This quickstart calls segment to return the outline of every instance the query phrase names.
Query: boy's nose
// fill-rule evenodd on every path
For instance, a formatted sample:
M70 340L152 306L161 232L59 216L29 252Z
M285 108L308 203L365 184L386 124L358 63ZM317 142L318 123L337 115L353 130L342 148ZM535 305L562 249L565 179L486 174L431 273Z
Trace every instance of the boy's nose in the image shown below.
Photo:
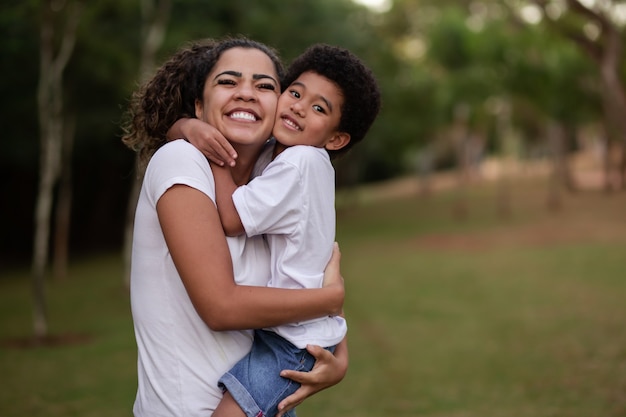
M304 110L302 106L298 103L296 102L291 105L290 108L293 113L301 117L304 117Z

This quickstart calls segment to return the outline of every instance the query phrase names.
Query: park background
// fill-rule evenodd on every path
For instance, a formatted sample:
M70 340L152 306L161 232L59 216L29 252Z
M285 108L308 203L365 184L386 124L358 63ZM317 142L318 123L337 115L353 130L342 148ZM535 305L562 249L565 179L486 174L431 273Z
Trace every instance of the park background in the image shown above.
M189 40L243 34L278 48L286 64L312 43L323 42L348 47L364 59L375 71L383 91L383 110L365 141L337 165L338 239L342 247L351 361L345 381L305 402L298 415L353 416L626 416L626 299L625 140L626 135L625 2L614 0L388 0L367 5L349 0L141 0L15 0L0 4L2 144L0 171L4 192L0 217L0 416L128 416L136 388L136 355L128 297L127 252L129 215L134 204L134 155L120 143L121 123L131 93L161 62Z

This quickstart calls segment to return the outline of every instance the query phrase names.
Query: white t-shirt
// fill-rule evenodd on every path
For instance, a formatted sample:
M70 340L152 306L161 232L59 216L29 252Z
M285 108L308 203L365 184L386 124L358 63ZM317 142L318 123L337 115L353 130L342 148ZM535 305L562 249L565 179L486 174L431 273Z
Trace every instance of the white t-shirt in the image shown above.
M331 256L335 235L335 173L326 149L300 145L287 148L275 158L260 175L246 185L237 188L233 195L233 200L247 235L251 237L266 234L271 256L271 278L268 286L283 288L320 288L323 282L324 270ZM347 330L345 319L339 317L326 317L313 320L270 328L298 347L303 349L308 343L327 347L335 345L343 339Z
M153 156L147 168L136 212L131 270L131 305L138 351L138 390L134 408L137 417L179 416L210 416L222 397L217 385L217 380L251 349L252 338L251 331L214 332L210 330L194 309L173 262L162 233L156 211L156 202L174 184L185 184L202 192L215 201L214 179L209 164L201 152L183 140L177 140L164 145ZM269 251L262 237L248 238L241 236L228 239L237 284L266 286L269 275Z

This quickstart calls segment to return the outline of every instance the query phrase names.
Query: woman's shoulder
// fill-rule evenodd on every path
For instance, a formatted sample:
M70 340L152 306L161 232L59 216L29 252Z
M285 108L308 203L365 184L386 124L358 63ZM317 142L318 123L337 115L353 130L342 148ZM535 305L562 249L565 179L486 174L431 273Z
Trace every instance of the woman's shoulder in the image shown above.
M185 172L189 170L194 170L199 169L203 171L210 169L209 162L199 150L189 143L182 139L178 139L165 144L156 151L149 162L148 169L164 169L175 172Z
M165 160L179 157L183 156L191 158L202 157L202 155L200 151L188 142L183 139L179 139L168 142L162 146L156 151L151 160L155 158Z
M185 184L200 189L204 192L212 194L214 181L211 169L208 161L200 151L189 143L181 139L169 142L158 149L152 157L148 165L145 176L144 181L154 185L158 188L165 186L168 187L174 184Z

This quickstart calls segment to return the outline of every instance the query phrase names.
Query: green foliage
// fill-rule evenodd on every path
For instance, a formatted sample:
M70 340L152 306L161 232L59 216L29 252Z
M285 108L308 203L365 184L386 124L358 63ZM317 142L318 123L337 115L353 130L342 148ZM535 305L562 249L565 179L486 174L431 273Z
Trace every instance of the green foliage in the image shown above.
M585 56L573 45L566 43L541 27L531 27L516 38L515 46L508 55L508 62L511 68L507 75L507 87L510 92L518 97L531 103L544 117L551 118L573 125L579 124L600 118L601 114L599 83L597 79L597 71Z
M158 65L185 43L194 39L243 34L278 48L286 64L315 41L336 44L352 49L372 67L382 87L383 107L366 140L338 165L339 185L377 181L413 172L417 154L444 138L460 108L467 110L469 129L498 140L493 102L510 103L512 127L524 134L523 140L543 141L542 129L549 118L564 122L571 128L602 120L598 70L575 46L542 25L521 24L501 2L453 0L395 0L390 11L378 15L348 0L267 0L260 2L245 0L174 0L165 40L156 60ZM107 212L110 224L95 220L73 226L81 236L112 236L105 246L115 246L121 241L124 208L133 162L132 154L120 144L120 120L132 92L139 83L140 6L138 1L103 0L84 2L75 51L66 72L64 98L70 118L77 120L73 162L75 169L75 220L96 218L96 213ZM3 112L5 145L0 156L0 172L4 177L19 176L23 183L8 186L7 193L19 196L15 208L5 208L0 225L10 236L19 235L19 252L28 253L31 230L34 192L36 185L39 146L36 93L39 71L39 1L3 1L0 12L1 55L0 108ZM579 15L566 14L559 23L570 30L580 31L584 22ZM73 245L87 248L93 242L81 242ZM1 243L3 252L17 248ZM115 207L93 208L109 202Z

